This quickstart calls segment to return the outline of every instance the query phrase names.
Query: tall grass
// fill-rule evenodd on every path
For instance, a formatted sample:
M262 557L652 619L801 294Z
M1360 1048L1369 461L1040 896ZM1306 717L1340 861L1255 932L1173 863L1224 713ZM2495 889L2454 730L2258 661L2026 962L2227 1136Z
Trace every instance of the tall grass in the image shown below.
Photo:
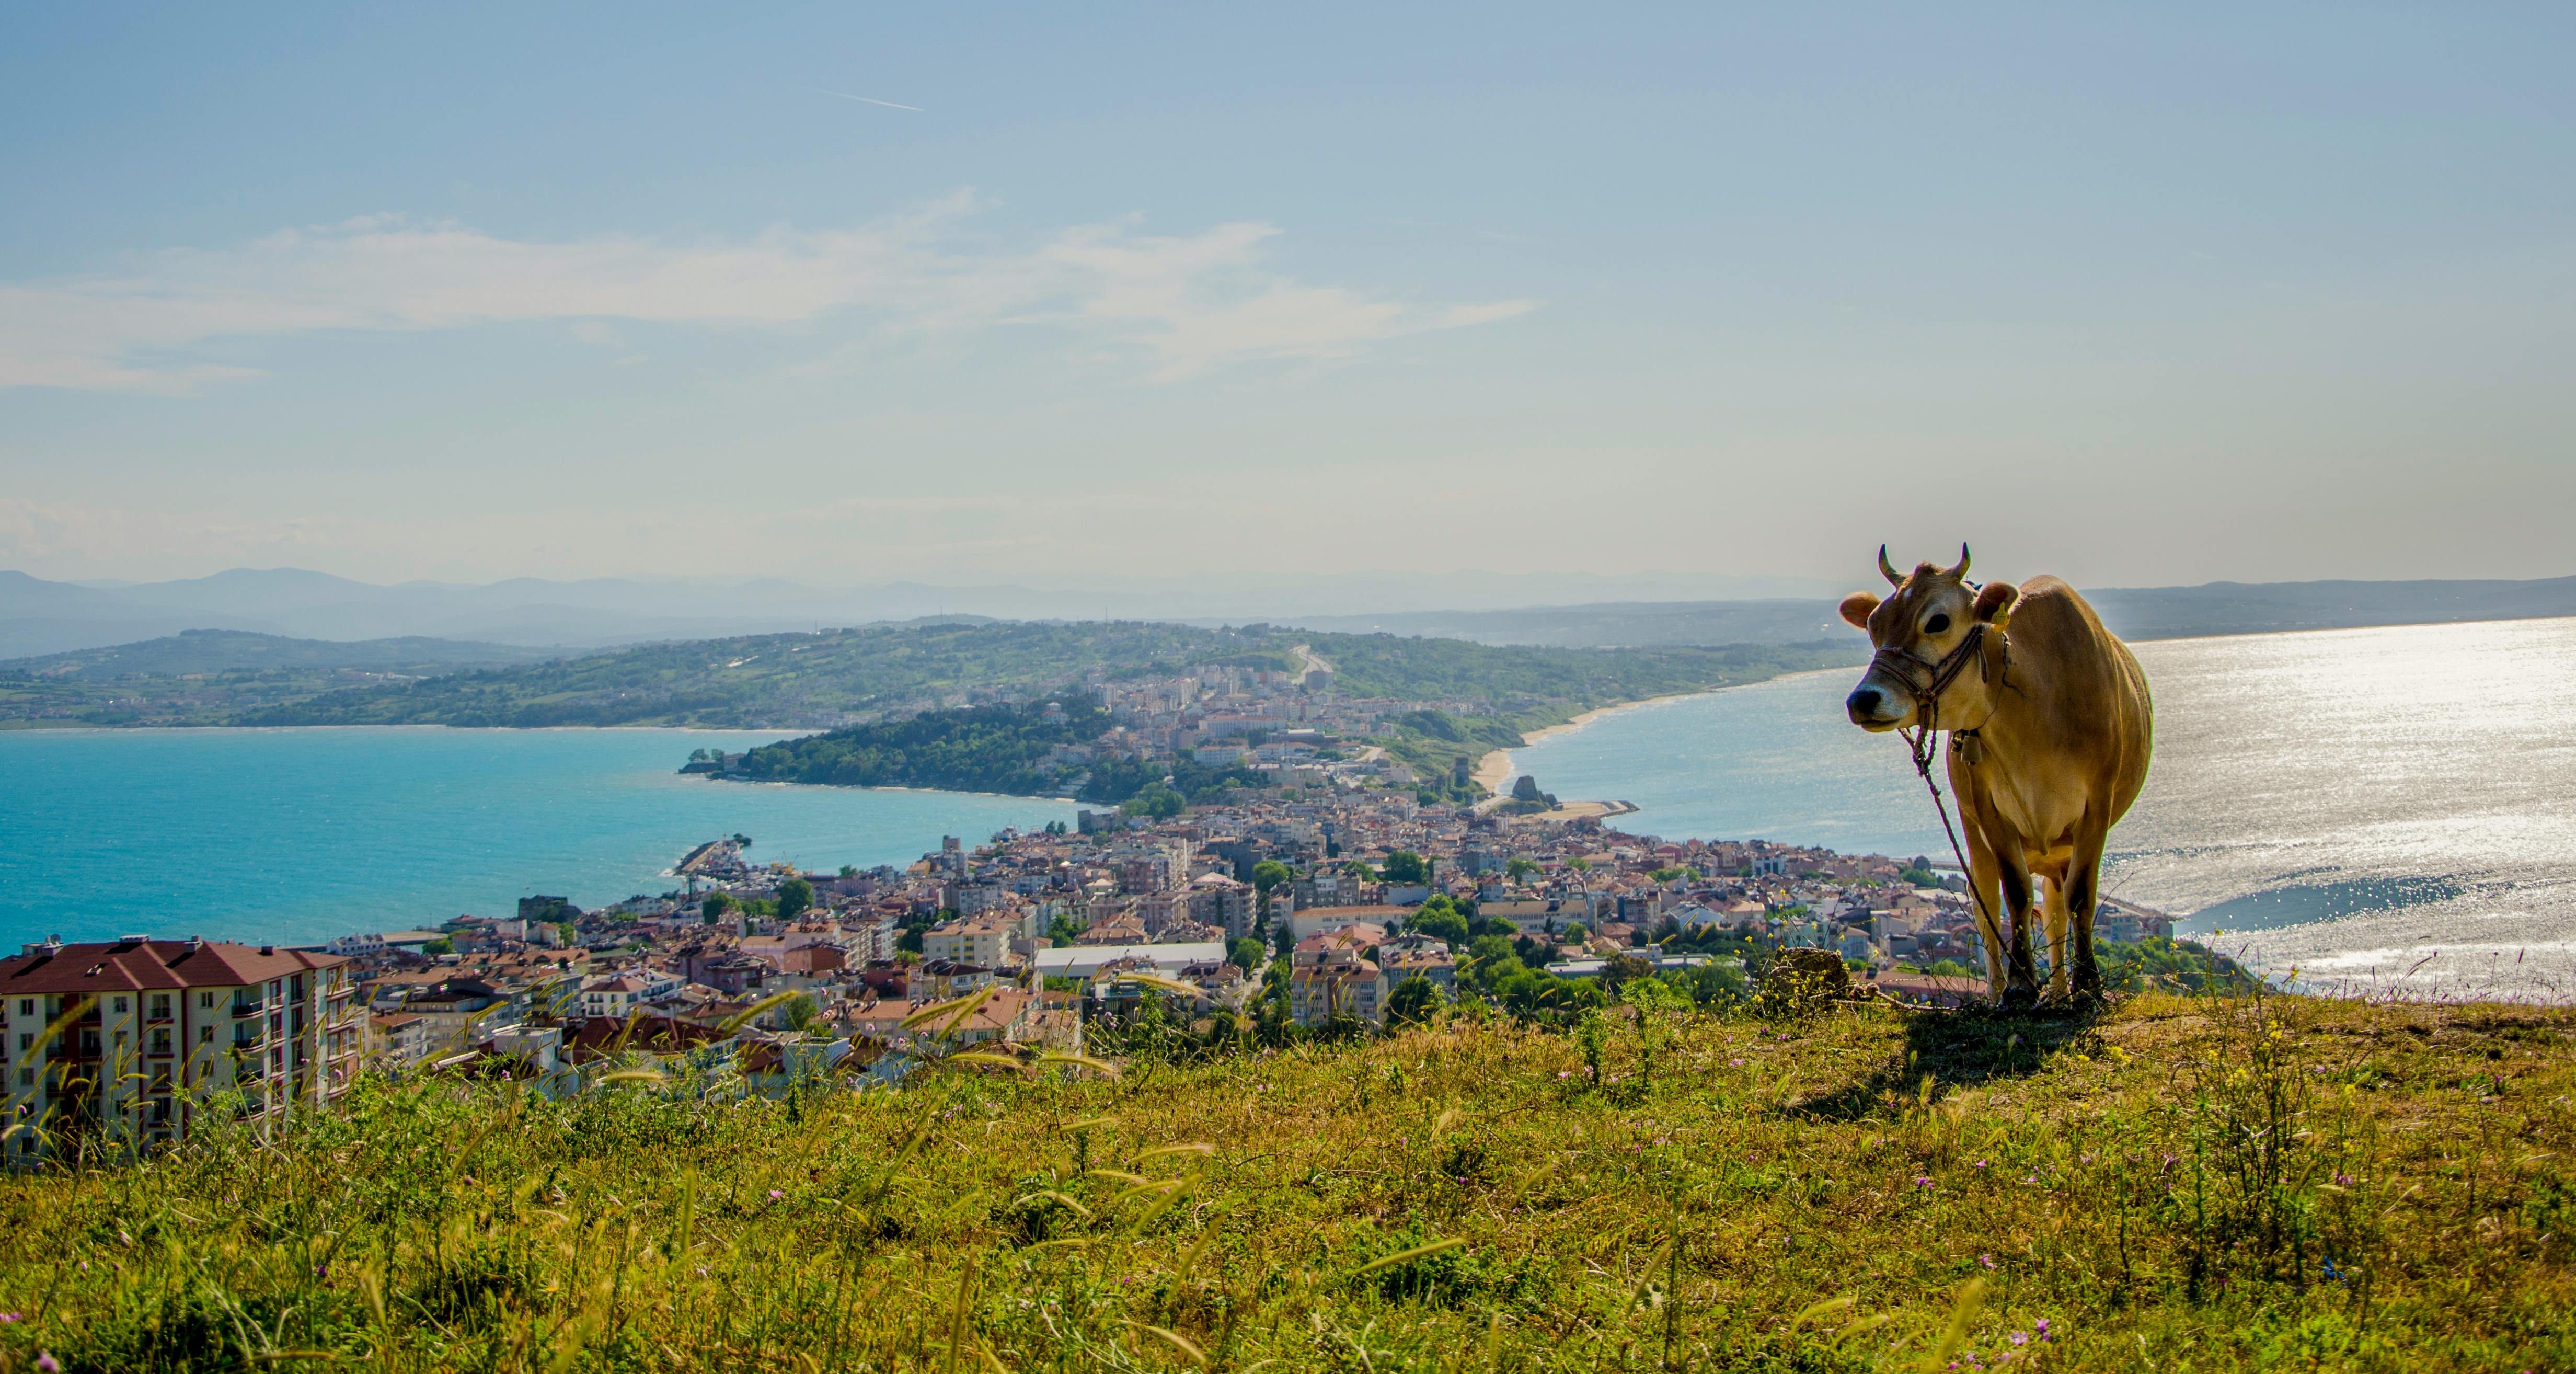
M1620 1007L1573 1036L1502 1023L1451 1024L1373 1040L1266 1047L1253 1034L1179 1030L1111 1078L1086 1064L991 1057L934 1067L897 1092L812 1082L778 1100L745 1095L676 1065L556 1102L505 1083L365 1081L343 1111L261 1133L219 1126L182 1152L131 1166L0 1179L0 1370L62 1369L855 1370L1296 1370L2539 1369L2576 1367L2568 1162L2576 1157L2576 1013L2547 1008L2383 1006L2273 996L2227 1000L2142 997L2090 1021L1799 1005L1776 1016Z

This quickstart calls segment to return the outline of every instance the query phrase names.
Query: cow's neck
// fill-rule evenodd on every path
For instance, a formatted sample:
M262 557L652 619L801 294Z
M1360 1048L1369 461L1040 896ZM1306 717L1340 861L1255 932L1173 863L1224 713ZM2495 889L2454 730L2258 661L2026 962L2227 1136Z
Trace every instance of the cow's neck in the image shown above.
M1988 630L1978 649L1979 661L1971 670L1960 673L1950 690L1943 692L1936 724L1955 733L1992 734L1992 727L2001 724L2009 734L2010 721L2003 719L2014 694L2006 688L2005 680L2009 662L2009 649L2001 631Z

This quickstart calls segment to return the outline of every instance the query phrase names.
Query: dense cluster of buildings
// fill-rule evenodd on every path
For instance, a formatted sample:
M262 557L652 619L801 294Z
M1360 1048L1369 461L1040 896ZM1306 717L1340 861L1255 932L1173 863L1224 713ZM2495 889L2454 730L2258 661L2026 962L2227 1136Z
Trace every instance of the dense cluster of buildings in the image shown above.
M1419 804L1411 792L1382 788L1195 810L1164 820L1085 813L1079 826L1003 832L972 848L953 837L906 867L814 874L746 864L735 839L702 845L678 865L684 889L584 912L555 897L526 898L509 918L461 917L437 929L349 935L317 951L138 938L96 945L33 944L0 968L14 1152L30 1153L68 1132L108 1130L143 1144L175 1139L209 1097L251 1114L329 1102L361 1065L547 1078L636 1052L732 1054L756 1089L813 1069L895 1076L934 1044L916 1014L930 1004L985 993L960 1020L937 1027L936 1048L991 1041L1079 1048L1087 1023L1190 988L1200 1013L1272 1000L1288 1020L1381 1022L1416 977L1441 999L1463 995L1475 958L1456 917L1471 913L1482 933L1508 930L1517 957L1565 978L1707 961L1712 945L1821 947L1897 979L1982 973L1983 955L1963 882L1908 861L1761 842L1672 841L1621 832L1593 816ZM2151 912L2105 910L2105 939L2160 933Z
M1376 789L1312 801L1260 801L1157 820L1086 812L1077 828L1002 832L974 847L952 838L911 865L826 874L747 866L730 840L703 846L682 864L689 889L553 919L534 914L333 942L361 967L374 1040L397 1063L471 1052L494 1026L560 1023L573 1045L586 1023L629 1021L677 1038L726 1026L830 1041L871 1064L907 1040L902 1021L920 1006L991 988L975 1032L988 1038L1078 1040L1082 1023L1137 995L1122 973L1196 987L1203 1007L1242 1007L1268 991L1305 1024L1345 1013L1376 1021L1400 984L1417 975L1452 996L1468 951L1455 932L1407 930L1416 912L1435 897L1515 935L1515 944L1555 974L1588 977L1622 956L1656 966L1692 957L1665 952L1674 933L1833 949L1858 966L1982 969L1982 949L1963 882L1901 860L1761 842L1669 841L1621 832L1596 818L1419 804L1403 791ZM2104 917L2108 939L2140 919L2124 911Z

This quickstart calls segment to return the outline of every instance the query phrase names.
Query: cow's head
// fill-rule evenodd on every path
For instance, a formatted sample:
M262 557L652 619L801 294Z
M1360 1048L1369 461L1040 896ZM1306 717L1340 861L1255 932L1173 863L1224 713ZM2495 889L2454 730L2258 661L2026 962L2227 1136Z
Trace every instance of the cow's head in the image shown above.
M1868 731L1885 732L1917 720L1916 688L1933 680L1933 670L1962 645L1971 626L1981 622L2001 629L2019 592L2011 583L1991 582L1978 589L1965 582L1970 553L1963 543L1959 564L1946 570L1924 561L1910 575L1900 576L1888 560L1884 545L1879 552L1880 571L1894 589L1885 599L1866 591L1853 593L1840 604L1842 618L1868 632L1879 654L1846 701L1850 720ZM1978 718L1966 696L1984 691L1982 673L1969 671L1958 674L1941 694L1937 716L1944 725ZM1890 665L1890 649L1909 662Z

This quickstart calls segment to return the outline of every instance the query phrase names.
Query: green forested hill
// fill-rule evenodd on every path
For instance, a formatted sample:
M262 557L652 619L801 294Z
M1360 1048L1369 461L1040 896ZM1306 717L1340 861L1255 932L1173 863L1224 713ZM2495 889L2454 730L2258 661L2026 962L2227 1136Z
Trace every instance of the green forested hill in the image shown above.
M1308 641L1309 652L1336 665L1346 694L1461 704L1474 710L1413 709L1394 716L1395 733L1368 738L1414 768L1427 790L1464 799L1479 789L1456 781L1456 763L1521 744L1523 732L1564 721L1592 706L1755 681L1785 672L1849 661L1837 647L1586 651L1492 648L1452 641L1400 640L1385 636L1320 636ZM1085 801L1120 802L1164 775L1165 768L1106 758L1084 766L1047 767L1041 761L1055 745L1090 743L1112 724L1109 715L1074 699L1052 716L1036 704L997 704L927 711L899 720L859 724L751 750L739 773L755 780L869 786L900 785L1052 796L1075 790ZM1175 785L1193 800L1257 778L1251 773L1183 762L1171 767ZM1268 640L1254 632L1232 647L1260 654Z
M1052 793L1063 779L1023 772L1010 751L1043 754L1065 727L979 716L980 707L1058 694L1096 671L1113 680L1166 675L1201 663L1288 670L1328 663L1342 696L1448 704L1446 710L1408 712L1396 737L1377 741L1424 773L1448 773L1456 759L1518 744L1521 733L1602 705L1755 681L1787 672L1859 661L1849 645L1680 647L1592 650L1490 645L1387 635L1317 634L1259 626L1215 630L1148 622L918 624L657 644L570 658L444 671L429 663L402 674L299 667L213 674L148 671L192 666L217 644L213 637L182 637L196 658L173 658L169 646L134 646L99 660L126 663L125 674L97 682L67 674L90 664L51 665L47 675L0 671L0 724L304 725L437 724L462 727L675 726L833 730L898 715L876 733L781 767L781 778ZM303 661L260 643L273 659Z
M1096 665L1125 676L1213 661L1286 669L1288 641L1144 622L1007 623L889 627L743 637L647 646L547 664L454 674L413 684L335 692L245 718L237 723L264 725L405 723L528 727L643 724L761 728L836 723L844 716L964 693L1023 691L1061 683Z
M908 719L853 727L752 749L742 758L742 775L753 780L860 786L912 786L1031 795L1054 795L1064 775L1040 762L1054 746L1087 743L1111 727L1108 713L1083 703L1050 719L1037 706L995 705L921 714Z
M422 675L465 668L525 664L564 657L560 650L413 636L357 641L311 640L234 630L194 629L170 636L121 645L0 662L0 673L20 673L33 678L89 681L273 671L303 672L341 670Z
M580 658L338 691L240 716L231 723L269 725L418 723L523 727L643 724L787 728L836 725L855 713L939 705L966 693L1025 693L1060 686L1097 667L1116 679L1149 676L1204 662L1284 669L1296 666L1300 644L1335 668L1338 689L1348 695L1484 701L1499 713L1543 725L1597 705L1762 679L1782 672L1859 661L1845 646L1744 646L1595 650L1501 647L1389 636L1315 635L1259 627L1219 631L1145 622L1026 623L1003 622L760 636L649 646Z

